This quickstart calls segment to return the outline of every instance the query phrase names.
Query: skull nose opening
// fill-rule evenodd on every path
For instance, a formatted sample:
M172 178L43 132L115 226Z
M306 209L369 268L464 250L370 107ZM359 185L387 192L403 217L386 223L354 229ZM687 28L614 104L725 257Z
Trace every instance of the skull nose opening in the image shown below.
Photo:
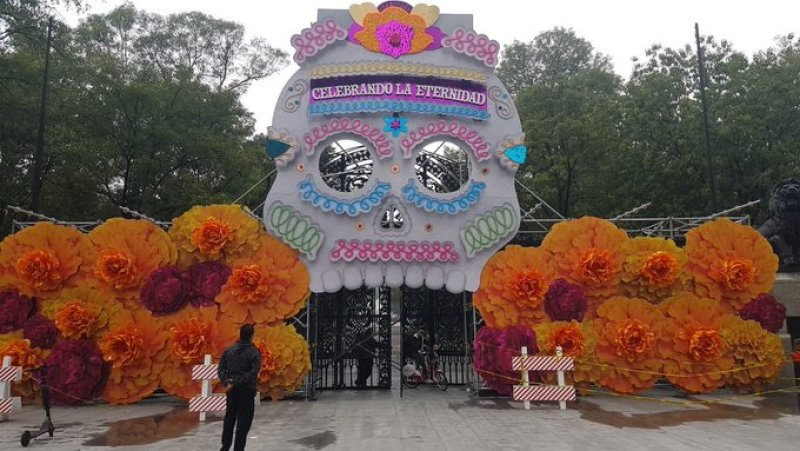
M380 229L385 232L397 232L402 231L405 227L405 220L401 211L394 205L391 205L382 213L379 225Z
M396 197L392 196L384 203L382 208L377 211L373 224L375 233L382 236L390 236L394 237L406 235L411 228L410 218L407 212Z

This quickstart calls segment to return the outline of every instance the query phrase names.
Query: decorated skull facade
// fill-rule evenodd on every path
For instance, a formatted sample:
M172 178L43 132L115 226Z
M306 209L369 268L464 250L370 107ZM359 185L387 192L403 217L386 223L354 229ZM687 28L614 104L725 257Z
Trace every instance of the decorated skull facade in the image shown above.
M348 10L319 10L319 21L292 38L295 60L301 67L282 91L268 135L267 151L276 163L278 174L265 203L264 220L269 232L300 252L310 271L312 292L327 292L379 285L442 288L454 293L477 290L482 269L488 258L513 237L519 228L519 209L513 177L527 155L520 123L510 95L492 71L498 59L499 44L473 31L471 15L440 15L437 7L392 1L376 6L370 3L354 5Z

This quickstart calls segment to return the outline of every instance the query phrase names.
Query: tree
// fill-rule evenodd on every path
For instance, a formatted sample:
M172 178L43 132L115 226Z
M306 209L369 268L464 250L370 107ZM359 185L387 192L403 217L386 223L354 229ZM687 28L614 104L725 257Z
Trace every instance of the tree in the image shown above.
M527 87L539 84L553 85L562 79L577 75L583 70L590 69L611 72L612 66L608 57L595 51L591 43L580 37L571 29L558 27L541 33L528 43L516 41L504 47L500 64L497 70L498 77L502 80L509 92L515 95Z

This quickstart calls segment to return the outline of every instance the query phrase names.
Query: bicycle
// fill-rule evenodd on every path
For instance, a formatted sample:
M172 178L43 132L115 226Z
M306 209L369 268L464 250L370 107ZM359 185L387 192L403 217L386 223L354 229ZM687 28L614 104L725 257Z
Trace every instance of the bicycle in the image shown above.
M448 387L448 381L443 372L439 368L438 347L434 346L432 350L424 351L423 364L421 367L414 361L410 359L405 367L403 368L404 382L409 388L415 389L421 384L426 384L429 379L442 391L446 391Z

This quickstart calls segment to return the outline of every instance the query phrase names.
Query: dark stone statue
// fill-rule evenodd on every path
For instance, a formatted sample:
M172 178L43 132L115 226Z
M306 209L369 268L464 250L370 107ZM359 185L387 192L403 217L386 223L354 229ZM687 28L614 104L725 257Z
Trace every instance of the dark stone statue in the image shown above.
M779 257L782 271L796 272L800 271L800 179L791 178L780 183L773 188L769 200L768 208L769 218L758 230L772 245L775 252Z

